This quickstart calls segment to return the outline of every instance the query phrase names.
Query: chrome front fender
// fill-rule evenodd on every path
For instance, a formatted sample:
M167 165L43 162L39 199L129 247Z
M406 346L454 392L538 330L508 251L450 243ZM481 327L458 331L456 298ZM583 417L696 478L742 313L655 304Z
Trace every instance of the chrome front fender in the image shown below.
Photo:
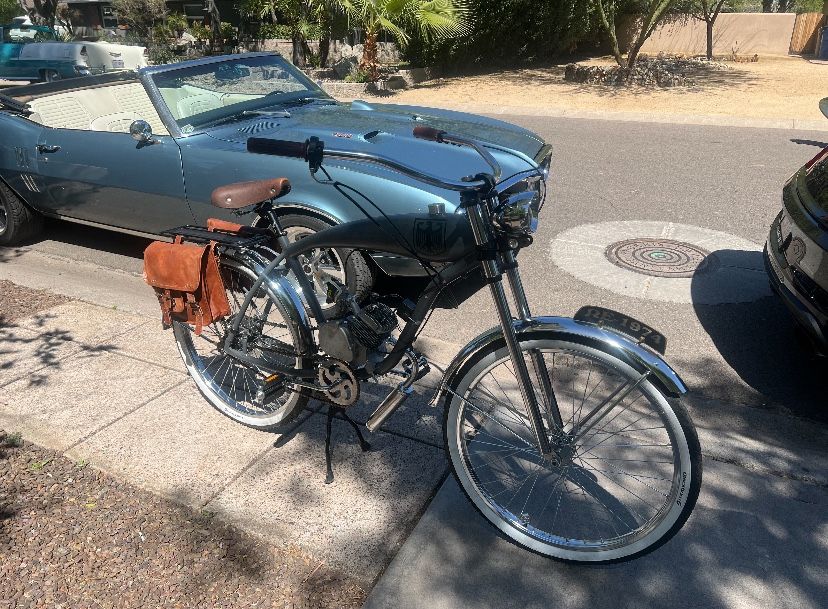
M652 381L670 397L679 397L687 392L687 388L677 373L657 354L639 345L623 335L594 325L562 317L536 317L527 321L514 320L513 325L519 338L542 332L552 339L576 343L604 350L620 359L641 373L649 372ZM432 405L437 405L446 397L447 389L465 372L467 365L476 360L475 356L499 341L505 343L501 327L494 327L475 338L464 347L447 368L440 386L432 401Z

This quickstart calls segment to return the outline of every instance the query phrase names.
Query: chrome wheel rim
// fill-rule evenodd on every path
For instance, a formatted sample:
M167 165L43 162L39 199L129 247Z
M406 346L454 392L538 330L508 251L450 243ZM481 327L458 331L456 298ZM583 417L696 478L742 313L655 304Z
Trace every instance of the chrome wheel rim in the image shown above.
M7 211L3 202L0 199L0 236L6 232L8 224L8 218Z
M632 554L652 544L672 526L681 511L680 501L690 480L682 472L689 472L689 454L684 439L677 437L678 421L662 396L646 383L622 402L620 415L573 444L568 433L587 410L584 406L620 384L635 371L615 367L597 351L579 349L578 353L542 348L562 411L564 431L549 434L550 439L566 457L556 466L539 456L508 357L503 350L484 366L478 364L466 386L461 385L453 399L458 404L449 420L449 447L455 469L474 503L497 526L515 540L541 553L576 560L610 560ZM614 375L615 384L605 381L606 389L597 388L596 373L601 367ZM631 461L628 452L653 450L643 460ZM642 447L624 446L631 438Z
M347 285L343 261L335 249L316 249L298 256L297 258L306 276L313 286L315 295L323 310L332 306L332 303L327 303L328 287L328 280L333 279L343 285ZM294 243L317 232L307 227L294 226L285 229L289 242ZM301 294L301 288L295 278L290 278L295 287Z
M191 326L185 323L175 322L175 330L182 356L197 384L215 406L230 416L248 424L277 424L293 412L300 397L298 393L285 389L262 400L258 399L258 391L268 373L239 363L222 352L226 330L239 310L246 292L256 277L250 270L231 261L224 261L220 267L231 307L231 315L224 319L205 326L200 336L196 336ZM296 366L297 356L293 350L296 340L292 330L268 297L264 288L260 288L253 300L242 323L242 329L246 326L255 332L261 328L262 344L272 348L283 346L284 354L275 352L264 355L255 343L248 343L247 352L256 356L263 357L288 368Z

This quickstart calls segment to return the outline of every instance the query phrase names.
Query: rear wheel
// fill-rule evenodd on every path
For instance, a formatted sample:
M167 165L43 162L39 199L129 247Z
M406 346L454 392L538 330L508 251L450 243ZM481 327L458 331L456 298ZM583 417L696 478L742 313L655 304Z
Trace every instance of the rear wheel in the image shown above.
M46 69L41 71L41 81L48 83L57 81L62 79L61 75L58 71L50 69Z
M604 562L624 560L651 551L671 538L688 518L698 496L701 480L701 453L695 429L685 410L623 361L606 351L559 339L556 333L539 333L521 339L521 350L539 349L547 366L564 429L545 430L557 455L552 459L540 456L506 347L499 344L481 353L451 386L445 424L445 442L454 473L471 502L490 522L522 546L548 556L575 562ZM595 422L591 430L584 422L588 420Z
M289 389L268 383L269 372L240 362L224 353L224 348L227 331L235 316L239 314L242 302L257 276L250 268L233 259L221 258L220 269L231 307L231 315L204 327L201 334L197 336L190 324L174 322L174 333L178 347L188 371L207 400L223 414L247 426L262 430L275 430L295 418L308 402L309 398ZM246 312L234 347L247 355L267 361L270 365L284 369L294 368L298 363L297 347L299 340L296 327L282 302L270 289L263 286L257 292Z
M35 235L42 229L43 221L42 216L23 203L17 195L1 181L0 184L0 245L11 245L25 240Z

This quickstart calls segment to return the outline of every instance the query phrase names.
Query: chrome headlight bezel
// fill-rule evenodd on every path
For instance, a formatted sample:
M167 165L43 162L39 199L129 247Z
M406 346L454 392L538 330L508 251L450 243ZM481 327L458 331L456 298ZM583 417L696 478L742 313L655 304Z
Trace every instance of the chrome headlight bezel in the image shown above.
M534 190L529 189L516 193L501 199L501 203L495 211L494 220L497 225L508 234L533 234L537 229L538 223L536 207L537 194Z

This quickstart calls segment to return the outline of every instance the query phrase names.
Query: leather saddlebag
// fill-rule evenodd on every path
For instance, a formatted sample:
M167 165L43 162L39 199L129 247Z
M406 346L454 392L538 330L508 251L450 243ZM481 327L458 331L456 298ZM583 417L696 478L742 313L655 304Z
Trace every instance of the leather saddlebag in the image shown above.
M164 327L169 328L174 320L185 322L193 326L197 335L201 333L203 327L230 314L230 306L219 270L215 250L215 244L204 245L184 244L179 236L174 243L156 241L150 244L144 252L144 279L155 291L161 308Z

